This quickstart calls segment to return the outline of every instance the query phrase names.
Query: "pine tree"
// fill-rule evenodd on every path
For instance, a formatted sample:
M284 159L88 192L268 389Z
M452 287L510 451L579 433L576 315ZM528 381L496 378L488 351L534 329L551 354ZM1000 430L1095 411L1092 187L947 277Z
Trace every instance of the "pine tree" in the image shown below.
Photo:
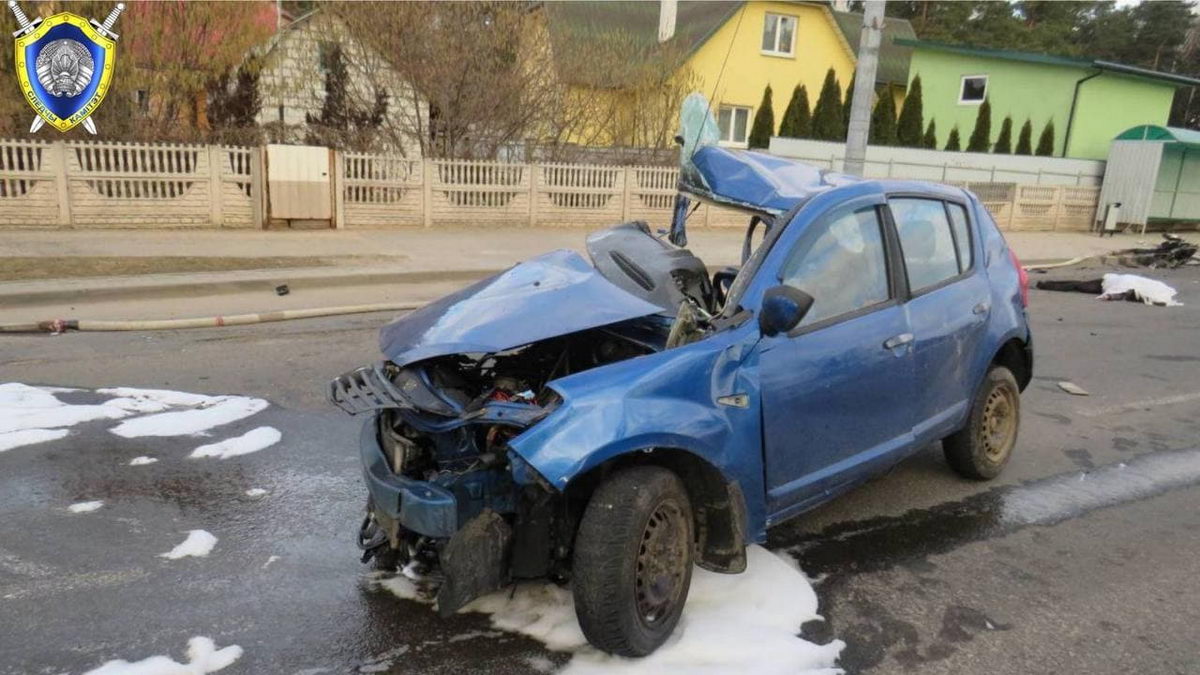
M922 131L924 125L921 80L919 74L913 80L907 92L897 125L897 144L904 147L918 148L923 146L924 142Z
M373 138L385 119L389 103L389 97L385 89L375 89L372 107L369 111L360 109L351 103L346 86L349 79L341 47L335 45L329 54L325 80L325 98L319 115L306 114L307 131L305 142L311 145L324 145L336 148L366 149L372 145Z
M1039 156L1053 156L1055 145L1055 133L1053 119L1050 119L1040 134L1035 154Z
M1031 121L1027 118L1020 131L1015 151L1015 155L1032 155L1032 126Z
M966 150L969 152L988 152L991 144L990 102L985 98L978 111L974 128L968 142Z
M928 149L936 149L937 142L936 133L936 123L934 119L931 119L922 139L922 147Z
M948 137L947 143L944 149L947 151L961 151L961 146L960 137L957 125L952 128L952 129Z
M800 83L795 87L790 101L785 111L779 130L779 136L795 138L809 138L812 133L812 119L806 86Z
M762 100L755 114L748 140L748 147L752 149L760 148L764 149L769 146L770 139L775 130L772 97L772 90L769 84L765 88Z
M869 143L876 145L897 145L897 129L895 101L890 84L880 93L872 114L869 138Z
M812 137L818 140L834 141L841 140L844 134L842 114L841 91L834 71L831 67L827 72L813 115L813 132Z
M1011 116L1006 116L1002 123L1001 129L992 150L996 154L1012 154L1012 149L1011 145L1012 123Z
M856 74L853 75L848 88L845 93L845 99L842 110L842 139L848 138L848 134L850 119L852 112L852 107L854 92L856 85Z

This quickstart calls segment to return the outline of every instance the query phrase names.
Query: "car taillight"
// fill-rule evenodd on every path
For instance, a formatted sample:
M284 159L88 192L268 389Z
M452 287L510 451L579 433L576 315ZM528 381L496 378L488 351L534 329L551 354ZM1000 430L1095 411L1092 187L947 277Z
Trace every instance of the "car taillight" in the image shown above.
M1022 305L1028 308L1029 280L1028 273L1021 264L1015 252L1010 247L1009 251L1012 262L1018 271Z

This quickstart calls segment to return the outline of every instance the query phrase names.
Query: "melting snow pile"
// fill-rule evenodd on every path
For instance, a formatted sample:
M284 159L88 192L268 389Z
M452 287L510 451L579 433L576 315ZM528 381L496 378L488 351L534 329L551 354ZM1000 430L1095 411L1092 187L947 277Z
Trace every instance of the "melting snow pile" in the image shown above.
M88 501L86 502L80 502L72 504L67 509L73 513L87 513L97 510L103 506L103 501Z
M834 663L845 643L836 640L822 647L797 637L802 623L818 618L816 594L794 560L756 546L748 547L748 569L739 575L718 574L695 568L685 610L671 639L653 654L638 660L610 656L588 646L577 622L570 591L548 583L519 584L511 597L508 589L476 600L463 610L488 613L495 627L533 637L553 650L574 652L574 658L563 672L568 675L591 673L702 674L744 673L802 675L841 673ZM403 575L381 582L384 587L406 600L423 597L418 584Z
M151 464L159 461L155 458L147 456L140 456L133 459L129 462L129 465L134 466L138 466Z
M218 649L210 638L199 636L189 639L187 652L188 664L181 664L166 656L155 656L133 663L123 660L108 661L101 666L83 675L204 675L222 670L237 661L243 654L242 648L236 644Z
M217 537L204 530L190 530L186 539L167 553L160 554L160 556L169 559L177 559L189 556L202 557L208 555L218 541Z
M1105 273L1102 280L1102 292L1099 299L1120 299L1127 293L1132 292L1138 300L1146 304L1165 306L1177 306L1182 304L1174 299L1177 292L1174 288L1162 282L1137 275L1129 274Z
M54 387L35 387L19 383L0 383L0 452L21 446L61 439L69 433L68 428L86 422L105 419L122 421L109 431L123 437L196 435L256 414L268 406L267 401L258 398L228 395L213 396L163 390L124 388L99 389L96 393L113 397L97 404L71 404L59 400L54 394L75 391ZM258 442L268 435L265 428L273 432L277 442L279 432L268 427L254 430L252 440ZM243 443L225 457L250 452ZM153 459L139 457L130 463L134 465L152 463Z
M197 448L190 454L191 458L215 457L221 459L252 453L274 445L281 439L281 432L273 427L264 426L252 430L240 436L224 440L217 443L204 445Z

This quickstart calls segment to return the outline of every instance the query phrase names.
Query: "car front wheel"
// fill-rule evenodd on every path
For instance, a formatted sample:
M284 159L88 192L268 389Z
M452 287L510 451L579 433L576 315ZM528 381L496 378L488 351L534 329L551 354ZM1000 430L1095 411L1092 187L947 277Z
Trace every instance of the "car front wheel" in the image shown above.
M965 427L942 441L946 458L951 467L962 476L978 480L990 479L998 476L1009 460L1017 439L1020 419L1020 391L1012 372L1003 366L993 366L988 372L975 398Z
M573 556L573 592L577 616L584 635L593 646L613 654L635 657L650 654L670 636L681 615L690 584L693 561L692 509L680 477L663 467L636 466L613 473L593 494L578 528Z

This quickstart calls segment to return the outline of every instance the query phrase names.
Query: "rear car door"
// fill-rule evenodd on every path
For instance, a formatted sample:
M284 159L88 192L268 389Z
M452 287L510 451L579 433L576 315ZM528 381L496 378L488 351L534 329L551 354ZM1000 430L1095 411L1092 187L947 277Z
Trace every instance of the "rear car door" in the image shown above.
M990 310L990 287L977 261L975 229L964 204L937 198L914 196L894 196L889 199L889 206L898 236L910 293L908 315L914 340L915 390L916 413L914 435L921 443L939 439L955 430L966 413L973 392L972 361L983 337Z
M888 250L896 251L894 240L883 220L883 204L859 202L836 208L806 229L774 274L780 283L798 288L815 298L810 311L792 332L764 338L758 342L769 522L776 522L823 499L839 486L871 474L872 465L886 463L889 453L911 442L912 396L911 336L900 297L898 270L889 264Z

